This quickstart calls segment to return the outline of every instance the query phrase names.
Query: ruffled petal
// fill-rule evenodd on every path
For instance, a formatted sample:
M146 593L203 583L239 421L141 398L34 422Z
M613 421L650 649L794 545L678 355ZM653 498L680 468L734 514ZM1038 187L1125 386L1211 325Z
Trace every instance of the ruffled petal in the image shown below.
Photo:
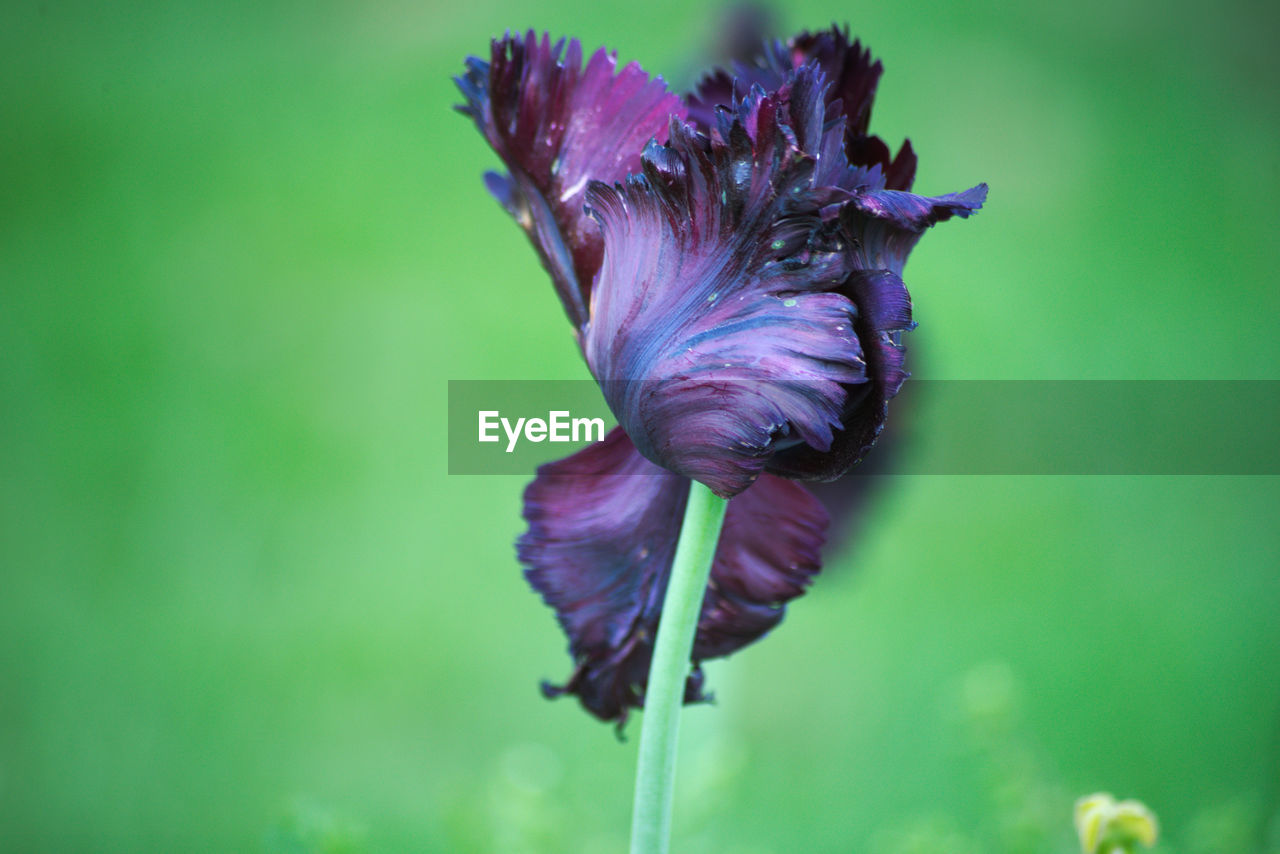
M693 651L694 662L727 655L760 638L782 621L786 603L803 593L821 567L821 551L828 525L828 515L819 500L800 483L767 475L730 502L697 629Z
M653 465L639 455L623 431L617 428L604 439L565 459L543 466L524 494L524 517L529 527L516 546L527 580L555 610L577 668L561 688L543 687L549 693L576 693L587 710L605 721L620 718L628 707L640 707L652 651L652 640L665 588L665 574L671 563L687 497L684 479Z
M857 193L839 214L853 248L853 269L840 290L858 307L854 328L863 347L868 381L850 390L841 419L843 427L827 449L800 444L781 450L770 459L766 470L779 475L810 480L831 480L839 477L863 459L884 427L889 401L897 394L908 375L904 367L905 351L901 341L902 333L914 328L911 299L901 275L909 253L929 226L954 216L968 217L984 203L988 189L984 183L965 192L929 198L891 190Z
M678 97L667 92L661 78L650 79L636 62L617 70L615 56L600 48L583 64L579 41L552 43L530 31L522 38L510 36L493 41L490 61L469 57L466 74L455 79L467 102L458 109L473 118L481 132L509 169L510 175L487 174L486 185L530 236L576 328L586 321L591 283L600 264L602 244L598 226L582 213L588 180L616 181L639 169L641 152L650 138L665 140L670 116L684 117L686 108Z
M879 165L886 189L909 190L916 171L916 157L909 142L905 142L896 156L891 156L889 146L868 131L872 106L883 67L857 39L850 43L848 28L833 27L816 33L802 32L785 43L773 40L762 42L751 58L733 63L731 70L717 69L708 74L686 98L690 120L709 134L716 128L719 110L746 96L753 86L774 92L787 82L795 71L815 61L831 84L825 95L825 103L836 113L845 117L844 143L847 159L852 165L871 168Z
M564 686L543 685L546 695L575 694L586 709L602 720L625 722L629 709L642 707L653 645L688 493L688 480L650 463L640 455L620 428L603 440L566 459L544 466L526 491L524 516L529 526L517 545L529 582L555 610L576 666ZM827 520L821 504L799 484L768 476L729 504L693 648L694 669L686 685L685 702L705 700L700 660L728 655L762 636L783 618L785 603L801 594L818 569Z
M904 368L905 353L900 335L913 327L910 296L901 279L889 270L854 271L842 288L860 310L854 329L863 343L869 381L851 390L841 417L843 427L827 449L796 445L782 450L769 460L768 471L785 477L827 481L838 478L863 459L883 429L889 401L897 394L908 375Z
M962 192L933 197L925 197L906 192L887 190L860 193L840 212L856 249L856 267L860 270L888 270L900 276L909 254L927 228L953 217L966 218L982 206L987 196L988 186L984 183Z
M845 405L846 386L867 380L862 350L855 332L856 305L838 290L850 272L851 254L842 226L831 214L850 194L826 181L849 170L842 159L826 162L821 72L809 65L776 93L755 92L721 123L722 144L707 139L685 124L673 121L670 147L648 146L641 174L620 185L592 184L588 202L605 230L605 254L584 339L586 357L616 417L645 456L728 497L744 490L763 471L769 456L781 447L798 442L828 450Z

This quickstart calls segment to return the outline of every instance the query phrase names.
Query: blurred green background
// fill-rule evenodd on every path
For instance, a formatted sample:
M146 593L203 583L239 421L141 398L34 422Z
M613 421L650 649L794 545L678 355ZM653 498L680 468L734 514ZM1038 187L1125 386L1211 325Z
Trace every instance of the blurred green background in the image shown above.
M505 28L534 27L613 47L682 88L717 32L720 10L671 0L616 6L575 2L232 3L6 3L0 13L0 343L0 849L7 851L242 851L617 852L625 849L636 734L623 744L569 701L544 702L536 680L569 673L563 638L514 563L522 477L447 477L444 443L446 380L586 377L556 299L523 235L483 190L479 175L497 161L463 116L449 78ZM1280 801L1280 485L1274 477L884 477L820 580L770 639L708 670L719 704L686 715L674 851L726 854L1071 851L1070 802L1098 788L1143 798L1163 819L1165 852L1276 852ZM909 134L922 158L916 188L936 194L990 181L991 201L977 219L944 225L922 242L907 270L921 328L909 338L917 377L1051 379L1276 379L1280 83L1275 6L1129 0L1055 4L802 1L778 13L783 31L847 20L886 64L872 128L894 143Z

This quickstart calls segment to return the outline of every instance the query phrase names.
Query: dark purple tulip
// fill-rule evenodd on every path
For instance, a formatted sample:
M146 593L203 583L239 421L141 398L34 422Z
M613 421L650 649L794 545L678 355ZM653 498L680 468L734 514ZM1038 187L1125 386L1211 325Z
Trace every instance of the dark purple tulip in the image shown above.
M754 66L738 65L750 84L724 85L725 74L712 75L690 99L694 124L684 122L686 107L633 64L615 75L613 59L600 50L581 69L581 47L528 36L495 42L489 64L473 59L461 84L470 114L511 170L509 177L489 176L490 187L532 237L583 340L584 353L615 414L643 454L658 464L701 481L725 497L743 491L765 470L808 479L834 479L863 457L883 424L887 405L905 377L899 335L912 326L909 296L899 276L908 253L924 228L955 215L966 216L985 199L985 184L960 194L929 198L886 188L886 170L908 183L915 161L907 147L890 163L884 144L864 134L880 66L838 29L771 46ZM847 152L881 151L868 166L853 166ZM851 121L840 111L847 102L855 110ZM717 95L730 101L711 108ZM839 86L828 85L827 67Z
M642 705L653 640L691 477L731 501L693 651L694 662L730 653L767 632L817 571L826 515L810 492L785 478L831 480L864 456L883 425L887 404L906 378L900 334L913 327L910 297L900 277L908 255L925 228L981 207L987 187L933 198L909 193L917 159L908 143L891 159L887 145L868 133L871 104L882 66L836 28L764 46L752 60L709 76L685 102L632 63L618 72L613 56L597 50L583 68L581 46L528 35L494 42L488 63L472 57L459 83L470 115L510 172L485 176L490 189L529 235L569 314L589 365L622 428L597 445L542 469L524 497L529 529L518 545L528 579L557 613L577 666L567 684L545 691L576 694L588 710L605 720L625 720L628 708ZM685 698L701 699L701 670L694 669Z

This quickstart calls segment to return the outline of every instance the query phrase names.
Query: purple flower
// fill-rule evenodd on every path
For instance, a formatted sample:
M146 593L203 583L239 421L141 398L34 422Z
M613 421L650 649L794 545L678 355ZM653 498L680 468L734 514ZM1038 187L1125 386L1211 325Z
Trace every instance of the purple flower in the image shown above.
M827 514L807 490L786 478L830 480L863 458L883 425L887 404L905 380L900 333L913 327L910 298L900 276L908 254L928 226L981 207L987 187L932 198L909 193L917 161L908 143L891 159L887 145L866 131L881 65L835 29L763 46L755 60L710 75L683 101L633 63L617 72L613 58L600 49L583 66L580 45L527 36L494 41L489 63L473 58L459 84L468 101L464 107L510 171L486 176L489 188L528 234L556 285L587 361L620 425L605 441L541 470L524 497L529 529L518 545L529 581L556 610L577 666L567 684L547 693L574 693L599 718L625 720L627 708L641 706L652 646L687 491L686 477L697 479L731 501L695 640L693 662L730 653L766 633L818 570ZM701 699L701 673L695 667L686 699Z

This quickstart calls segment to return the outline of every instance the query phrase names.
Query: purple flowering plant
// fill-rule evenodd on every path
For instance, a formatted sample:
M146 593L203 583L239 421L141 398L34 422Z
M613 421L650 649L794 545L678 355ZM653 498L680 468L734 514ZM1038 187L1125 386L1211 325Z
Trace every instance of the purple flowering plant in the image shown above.
M623 725L631 709L644 708L631 851L665 851L680 705L705 699L701 661L730 654L771 631L818 571L828 518L820 503L798 480L835 480L869 451L906 376L901 335L915 326L902 273L908 255L926 228L955 216L967 217L985 201L986 185L932 198L911 193L917 158L908 141L895 154L867 129L881 66L846 30L834 28L761 45L755 55L706 76L682 98L633 63L618 70L615 57L601 48L584 61L580 43L529 34L493 40L488 60L471 57L458 81L468 114L508 170L485 175L489 190L525 231L551 277L589 367L619 424L604 440L540 469L523 498L527 530L517 544L526 577L555 613L569 640L573 669L564 685L543 684L546 696L573 694L591 715Z

